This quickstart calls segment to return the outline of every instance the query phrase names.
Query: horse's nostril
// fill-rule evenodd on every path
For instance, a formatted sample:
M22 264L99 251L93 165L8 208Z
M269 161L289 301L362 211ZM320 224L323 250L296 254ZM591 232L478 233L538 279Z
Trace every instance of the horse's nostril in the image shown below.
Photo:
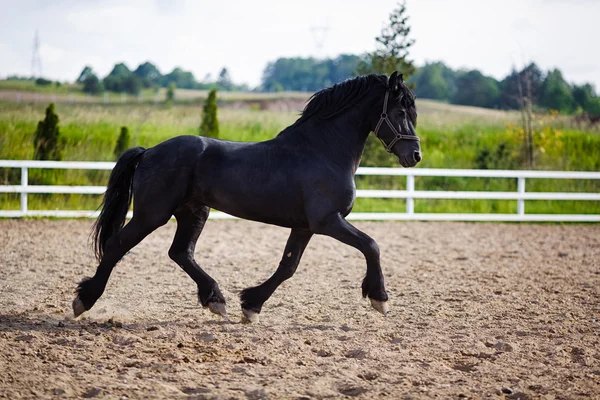
M417 151L415 151L414 154L414 159L416 162L420 162L421 160L421 153Z

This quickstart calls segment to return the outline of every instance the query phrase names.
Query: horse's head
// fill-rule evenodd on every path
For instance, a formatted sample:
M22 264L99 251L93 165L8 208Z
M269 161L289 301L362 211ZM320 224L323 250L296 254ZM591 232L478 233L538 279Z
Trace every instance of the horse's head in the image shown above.
M410 90L403 82L402 76L395 72L389 77L388 86L383 99L383 106L374 130L373 131L380 140L387 151L397 156L400 164L404 167L414 167L422 158L421 154L420 141L415 131L417 115L414 96Z

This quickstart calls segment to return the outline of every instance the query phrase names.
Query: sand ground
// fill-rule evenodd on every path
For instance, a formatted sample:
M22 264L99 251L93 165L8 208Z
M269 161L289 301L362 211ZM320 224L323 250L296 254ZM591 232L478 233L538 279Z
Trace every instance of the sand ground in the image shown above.
M105 293L93 309L75 321L70 314L74 288L82 277L93 275L95 264L87 237L92 221L0 220L0 398L196 398L200 399L359 398L472 398L549 399L600 398L600 225L473 224L463 223L357 223L379 242L392 313L386 318L374 311L360 295L360 283L366 267L361 253L324 236L313 237L295 276L283 284L263 308L259 325L241 324L238 294L243 288L263 282L275 269L289 233L285 229L242 221L208 221L195 254L201 265L218 281L227 299L231 323L199 307L193 281L166 256L175 228L174 222L162 227L133 249L114 271Z

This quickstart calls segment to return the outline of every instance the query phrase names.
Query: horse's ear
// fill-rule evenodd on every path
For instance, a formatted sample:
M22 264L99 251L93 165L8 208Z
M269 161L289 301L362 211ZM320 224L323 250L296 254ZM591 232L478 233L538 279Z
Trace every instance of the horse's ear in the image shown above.
M398 89L398 75L397 71L394 71L390 77L389 79L388 86L389 90L392 92L396 92Z
M404 82L403 78L403 74L401 74L400 73L399 78L400 83L403 83Z

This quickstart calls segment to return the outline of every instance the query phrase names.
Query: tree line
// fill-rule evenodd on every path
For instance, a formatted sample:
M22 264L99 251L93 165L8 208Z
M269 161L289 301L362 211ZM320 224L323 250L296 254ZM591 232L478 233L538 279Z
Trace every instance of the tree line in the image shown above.
M318 60L313 58L280 58L268 64L264 71L260 89L266 91L293 90L316 91L356 75L371 73L382 73L388 75L397 70L403 74L405 79L418 97L443 101L455 104L501 109L528 109L530 115L532 109L553 109L565 114L584 113L594 116L600 115L600 98L591 84L571 85L565 79L561 71L557 69L544 72L533 62L520 70L515 69L502 80L487 76L478 70L454 70L441 62L428 63L418 68L409 57L410 49L416 41L410 37L411 29L405 1L400 1L390 14L379 35L375 38L376 48L373 52L359 56L353 55L342 55L333 59Z
M478 70L454 70L441 62L432 62L416 68L408 81L417 97L443 101L453 104L502 109L520 109L520 98L529 95L534 106L540 109L553 109L566 114L586 112L592 115L600 115L600 98L592 84L572 85L567 82L559 68L543 72L534 62L520 70L514 70L503 79L499 80L485 75ZM299 90L316 91L356 75L365 58L354 55L342 55L336 58L321 60L310 58L281 58L268 64L264 72L260 89L266 91Z
M125 63L117 63L106 77L100 79L91 66L85 66L75 83L82 84L84 93L96 94L106 91L138 95L142 89L165 87L174 87L186 89L198 89L203 90L216 89L228 91L235 90L248 90L247 85L235 85L232 81L227 68L222 68L216 80L212 80L208 74L203 81L197 81L192 72L177 67L167 74L162 74L156 66L150 62L141 63L133 72Z
M455 70L440 62L429 62L419 68L407 63L401 71L417 97L442 101L454 104L500 109L520 109L523 99L527 98L535 109L552 109L564 114L586 113L592 116L600 116L600 96L592 84L569 84L559 69L544 72L534 62L519 70L515 69L500 81L477 70ZM320 59L312 58L280 58L268 63L263 73L261 85L253 90L267 92L290 91L314 92L343 81L359 74L381 70L373 66L383 57L376 55L361 55L343 54L333 58ZM199 83L191 71L186 71L178 67L163 75L153 63L145 62L132 71L123 63L116 64L107 76L101 80L90 66L86 66L76 80L86 93L96 94L108 91L121 93L138 94L142 89L159 87L209 90L214 88L225 91L239 90L244 91L250 90L247 85L237 85L233 83L227 68L223 68L216 80L205 79ZM44 86L54 83L39 77L35 84ZM9 77L9 79L27 79L16 77Z

